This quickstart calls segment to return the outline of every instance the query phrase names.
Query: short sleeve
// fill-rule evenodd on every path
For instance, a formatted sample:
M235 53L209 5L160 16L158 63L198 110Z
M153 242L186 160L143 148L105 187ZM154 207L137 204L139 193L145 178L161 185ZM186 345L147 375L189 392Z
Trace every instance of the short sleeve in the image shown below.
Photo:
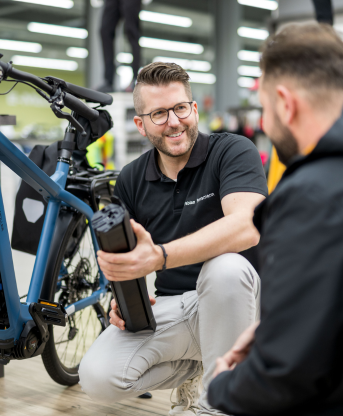
M238 192L253 192L268 196L268 191L266 177L262 164L261 158L255 145L248 139L242 136L228 135L222 142L217 150L218 160L218 174L220 182L220 186L219 191L221 199L228 194Z
M133 206L130 196L126 188L125 187L125 176L126 178L125 170L123 170L118 177L116 181L116 184L114 188L114 196L118 197L124 204L130 215L130 217L136 221L136 217L134 213Z

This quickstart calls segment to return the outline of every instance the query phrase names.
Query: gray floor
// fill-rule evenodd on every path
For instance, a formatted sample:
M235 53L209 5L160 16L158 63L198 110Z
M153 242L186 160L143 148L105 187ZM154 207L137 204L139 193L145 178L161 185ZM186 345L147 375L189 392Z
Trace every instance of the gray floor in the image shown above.
M66 387L59 385L52 380L44 369L41 357L36 357L28 360L12 361L5 369L5 378L0 378L0 416L7 416L110 416L167 416L170 408L170 390L154 391L152 400L144 400L136 398L109 405L93 402L81 389L80 384L70 387Z

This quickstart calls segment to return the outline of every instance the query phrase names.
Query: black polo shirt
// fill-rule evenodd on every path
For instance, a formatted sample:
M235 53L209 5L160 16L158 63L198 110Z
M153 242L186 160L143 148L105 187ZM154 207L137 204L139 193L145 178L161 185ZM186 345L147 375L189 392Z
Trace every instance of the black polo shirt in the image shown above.
M260 156L254 144L247 138L228 133L207 135L199 133L186 166L178 173L177 182L163 175L158 166L156 149L151 150L124 167L117 180L114 192L125 204L132 218L142 225L150 233L155 244L164 244L185 236L198 230L224 216L221 204L221 198L231 193L242 192L254 192L267 196L267 187L265 174L262 165ZM171 269L157 273L157 278L155 283L157 295L178 295L188 291L195 290L198 276L203 263L190 265Z

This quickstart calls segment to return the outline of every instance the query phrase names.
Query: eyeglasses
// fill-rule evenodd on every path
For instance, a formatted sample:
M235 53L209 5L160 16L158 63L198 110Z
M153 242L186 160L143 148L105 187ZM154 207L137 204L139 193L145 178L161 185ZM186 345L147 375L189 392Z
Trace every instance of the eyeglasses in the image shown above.
M193 101L191 102L184 102L176 104L174 107L168 109L160 108L153 111L147 114L140 114L139 117L146 116L150 116L152 122L156 125L163 125L168 121L169 117L169 110L173 110L174 114L180 119L185 119L191 114Z

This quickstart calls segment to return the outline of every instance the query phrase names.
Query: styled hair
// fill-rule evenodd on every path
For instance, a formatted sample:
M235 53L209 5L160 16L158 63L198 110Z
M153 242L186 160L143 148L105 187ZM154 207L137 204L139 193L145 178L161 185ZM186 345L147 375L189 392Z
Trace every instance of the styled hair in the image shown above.
M137 114L141 114L143 112L144 104L143 99L140 92L141 86L145 85L158 86L166 86L174 82L179 82L183 84L185 89L186 94L190 101L192 101L192 93L189 80L190 78L186 71L180 66L174 63L154 62L142 68L138 75L136 85L133 94L134 106Z
M297 82L306 90L315 92L319 90L323 93L325 89L336 90L343 90L343 42L335 31L330 25L312 22L300 24L293 23L286 26L278 32L267 39L263 45L260 65L263 75L263 82L277 79L284 76L293 79Z

